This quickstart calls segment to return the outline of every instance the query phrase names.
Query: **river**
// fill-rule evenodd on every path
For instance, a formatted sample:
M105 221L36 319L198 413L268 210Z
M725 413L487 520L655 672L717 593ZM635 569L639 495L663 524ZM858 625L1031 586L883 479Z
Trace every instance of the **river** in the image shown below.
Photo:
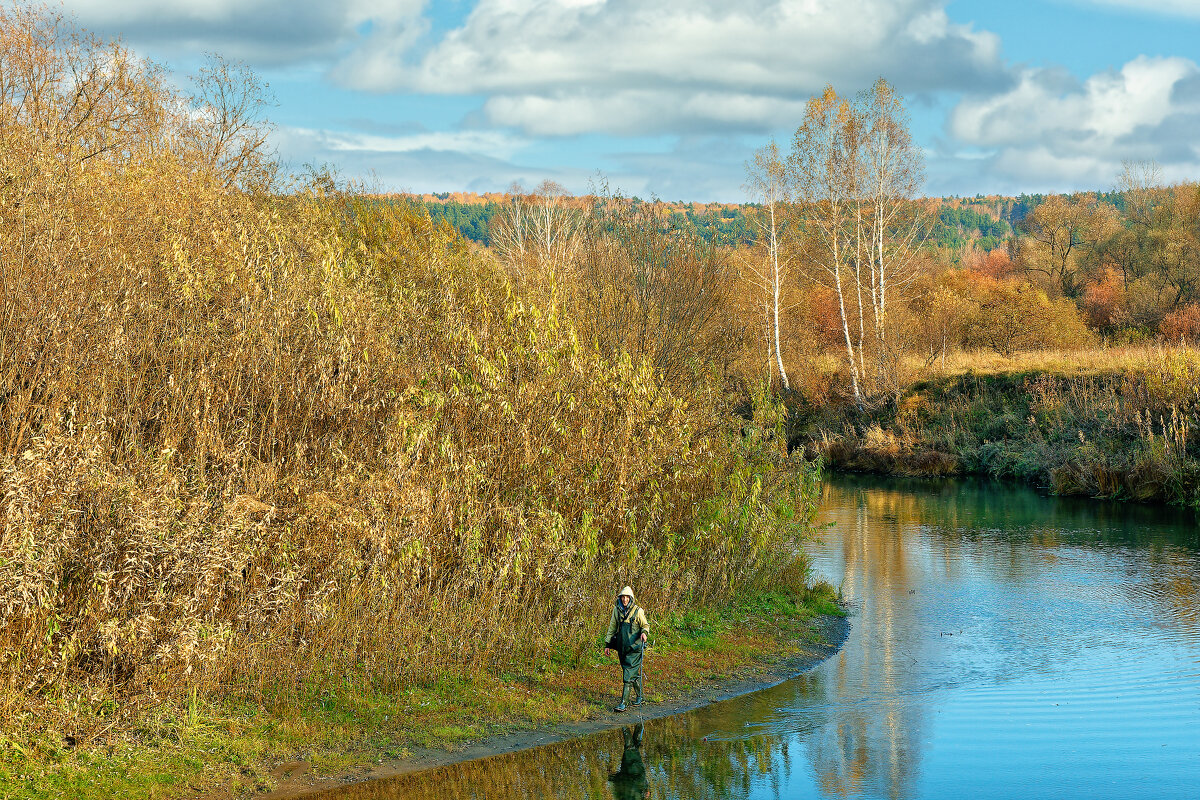
M1025 488L968 482L932 482L835 477L823 485L821 540L810 545L815 572L841 588L852 605L852 630L842 650L815 670L779 686L675 717L509 755L356 786L323 795L331 800L408 800L412 798L836 798L1188 798L1200 798L1200 534L1195 514L1159 508L1043 497Z

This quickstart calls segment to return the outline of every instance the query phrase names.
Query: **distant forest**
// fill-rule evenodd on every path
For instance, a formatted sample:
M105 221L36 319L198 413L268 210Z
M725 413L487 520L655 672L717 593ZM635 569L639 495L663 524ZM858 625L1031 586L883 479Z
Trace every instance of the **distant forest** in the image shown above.
M1016 197L988 196L933 198L925 201L932 222L925 235L926 246L942 251L948 262L956 263L960 254L970 245L979 250L989 252L1002 246L1013 236L1017 225L1030 211L1050 196L1041 194L1022 194ZM706 241L717 246L738 247L756 244L761 231L748 219L746 210L756 204L731 204L659 202L668 209L667 220L675 227L687 225ZM444 220L463 237L488 246L492 245L492 222L504 205L504 201L489 197L472 202L455 199L449 192L413 198L426 209L435 222ZM1107 202L1122 211L1124 204L1120 192L1088 194L1093 198Z

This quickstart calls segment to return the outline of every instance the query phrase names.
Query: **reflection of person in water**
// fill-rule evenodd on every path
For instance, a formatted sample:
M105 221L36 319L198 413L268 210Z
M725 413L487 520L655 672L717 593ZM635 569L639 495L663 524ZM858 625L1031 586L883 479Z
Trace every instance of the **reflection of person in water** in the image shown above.
M640 750L642 744L644 731L642 723L638 723L632 728L622 729L624 748L619 770L609 776L615 800L638 800L649 796L649 787Z

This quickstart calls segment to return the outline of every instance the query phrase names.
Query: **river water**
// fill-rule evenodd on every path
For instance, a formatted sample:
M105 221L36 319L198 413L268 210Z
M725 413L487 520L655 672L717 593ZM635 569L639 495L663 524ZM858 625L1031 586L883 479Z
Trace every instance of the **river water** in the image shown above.
M852 603L852 629L843 649L816 670L779 686L682 715L514 754L361 785L327 795L338 800L408 800L412 798L890 798L1200 798L1200 531L1195 514L1157 508L1046 498L1026 489L968 482L937 483L836 477L823 486L823 519L829 526L811 547L815 572L841 587Z

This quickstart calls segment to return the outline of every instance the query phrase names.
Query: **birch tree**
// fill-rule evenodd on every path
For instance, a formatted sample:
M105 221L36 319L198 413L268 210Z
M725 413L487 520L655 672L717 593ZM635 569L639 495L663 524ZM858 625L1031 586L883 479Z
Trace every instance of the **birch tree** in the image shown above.
M788 160L788 175L804 230L804 256L809 266L809 277L833 289L837 300L852 390L856 402L862 402L861 369L851 331L851 318L847 309L847 293L859 290L853 279L853 265L847 261L854 251L847 238L856 210L852 191L857 165L857 145L853 106L827 86L822 96L808 101L803 122L794 135L792 150Z
M522 265L525 260L529 247L527 240L529 228L526 194L524 187L515 182L508 189L508 200L497 215L492 225L492 244L510 269L517 265Z
M570 267L580 248L583 216L579 208L572 204L567 190L559 184L548 180L543 182L532 192L528 192L517 183L509 189L509 201L494 222L493 245L509 267L519 277L527 280L531 269L536 271L538 277L551 277Z
M789 179L805 238L805 258L808 276L833 290L837 300L851 386L856 401L861 402L868 377L877 388L894 383L898 364L897 344L888 323L889 308L909 291L919 272L918 250L923 226L914 199L923 179L923 158L912 141L902 99L886 81L880 80L853 101L841 97L830 87L807 104L805 119L795 135L789 161Z
M863 179L861 203L866 203L870 214L871 253L868 261L878 376L881 385L895 374L897 353L892 345L888 323L890 301L901 298L918 276L918 250L924 223L913 201L923 183L924 171L923 156L912 140L902 99L890 84L881 79L859 97L857 113L861 128L861 168Z
M784 391L790 390L790 386L782 357L780 325L780 299L786 264L781 266L779 205L789 201L786 165L776 142L772 141L755 152L753 158L746 165L748 177L747 189L752 197L761 202L764 208L764 215L755 221L766 237L767 244L766 263L761 271L752 266L750 268L759 285L769 295L768 320L772 332L768 334L768 352L774 342L774 359Z

